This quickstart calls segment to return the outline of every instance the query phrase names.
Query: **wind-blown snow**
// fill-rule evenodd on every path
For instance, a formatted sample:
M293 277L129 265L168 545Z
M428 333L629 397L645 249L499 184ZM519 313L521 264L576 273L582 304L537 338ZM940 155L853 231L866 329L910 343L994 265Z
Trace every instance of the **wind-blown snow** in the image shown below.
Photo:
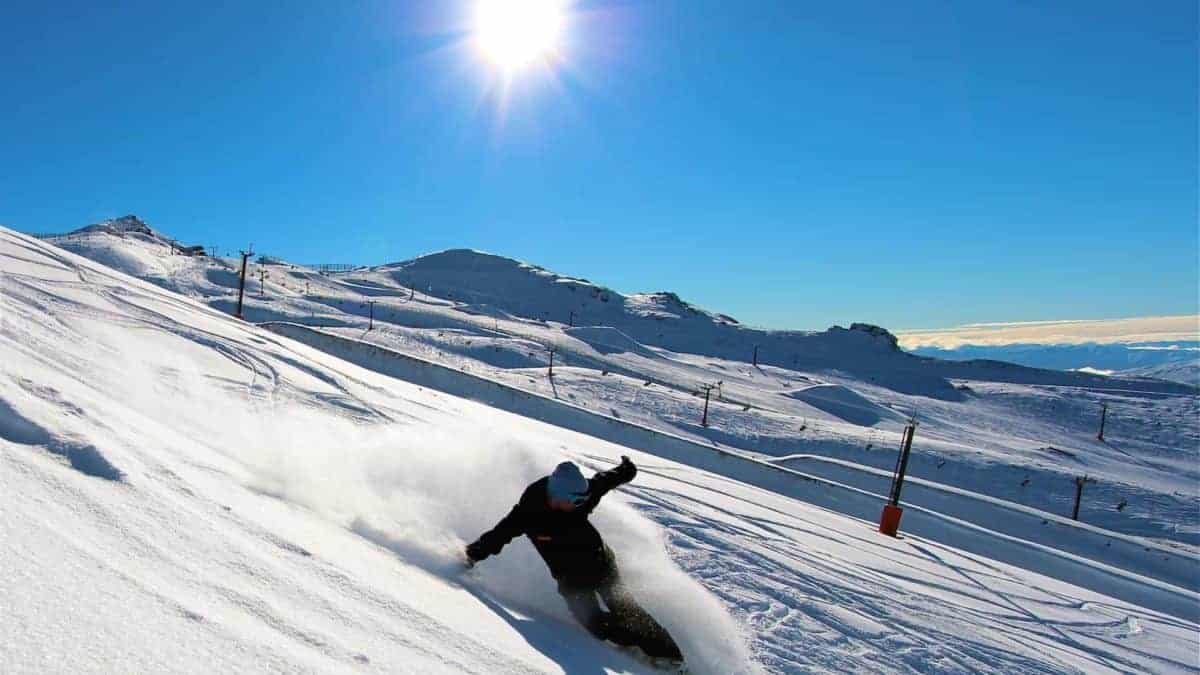
M505 515L528 484L562 460L563 447L552 447L536 437L523 441L472 431L432 429L416 434L410 429L368 434L346 429L347 443L355 451L350 456L342 449L320 452L298 437L298 449L285 442L276 457L266 457L254 487L323 513L364 537L397 553L402 559L439 576L454 578L462 575L462 548ZM681 571L666 554L662 532L615 497L607 500L594 518L619 557L623 574L644 604L669 629L693 662L704 665L700 672L740 672L751 660L740 630L723 607L708 591ZM508 546L502 555L484 562L471 577L506 605L555 617L568 625L573 622L534 548L522 537ZM612 461L568 452L570 457L597 470L610 468Z

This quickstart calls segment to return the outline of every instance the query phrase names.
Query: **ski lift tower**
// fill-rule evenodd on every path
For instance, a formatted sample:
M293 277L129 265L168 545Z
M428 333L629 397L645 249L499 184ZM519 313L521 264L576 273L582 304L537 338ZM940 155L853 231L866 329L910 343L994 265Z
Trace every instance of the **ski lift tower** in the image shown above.
M902 508L899 503L908 463L914 434L917 422L911 419L903 432L900 451L892 480L888 503L884 506L881 516L879 532L895 538L902 515Z

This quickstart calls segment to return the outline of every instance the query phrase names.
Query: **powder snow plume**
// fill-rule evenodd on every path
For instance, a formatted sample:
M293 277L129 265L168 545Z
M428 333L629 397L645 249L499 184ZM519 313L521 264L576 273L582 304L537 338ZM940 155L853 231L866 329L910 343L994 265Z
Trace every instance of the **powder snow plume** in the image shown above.
M392 427L364 429L350 424L329 426L324 419L320 428L301 432L303 425L293 421L275 427L290 430L282 443L259 457L251 484L256 489L308 507L342 523L360 535L394 552L398 557L437 576L464 581L463 547L505 515L526 487L566 458L580 460L538 439L472 431ZM758 672L742 634L719 600L678 568L668 557L660 528L621 501L619 489L606 497L592 518L617 555L623 575L640 602L674 635L694 673ZM479 564L468 580L509 607L563 621L562 630L582 630L571 617L542 561L525 538L520 536L499 555ZM606 468L584 459L585 470Z

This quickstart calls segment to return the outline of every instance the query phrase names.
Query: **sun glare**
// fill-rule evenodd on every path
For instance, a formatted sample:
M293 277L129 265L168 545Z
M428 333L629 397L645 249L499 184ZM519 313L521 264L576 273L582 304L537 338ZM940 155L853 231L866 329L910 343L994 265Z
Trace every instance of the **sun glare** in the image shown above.
M564 0L479 0L476 6L474 33L479 47L484 55L497 66L507 71L515 70L541 60L549 60L555 57L560 49L565 18Z

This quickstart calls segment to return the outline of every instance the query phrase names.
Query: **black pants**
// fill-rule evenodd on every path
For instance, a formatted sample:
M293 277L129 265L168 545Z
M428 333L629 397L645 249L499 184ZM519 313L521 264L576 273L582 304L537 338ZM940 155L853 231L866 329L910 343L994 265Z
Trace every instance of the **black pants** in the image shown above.
M648 656L681 659L682 655L677 645L665 629L638 604L621 580L612 551L605 546L608 568L607 573L599 585L594 587L573 585L566 580L559 580L558 589L575 618L598 638L611 641L619 645L640 647ZM608 611L600 606L597 596L603 599Z

